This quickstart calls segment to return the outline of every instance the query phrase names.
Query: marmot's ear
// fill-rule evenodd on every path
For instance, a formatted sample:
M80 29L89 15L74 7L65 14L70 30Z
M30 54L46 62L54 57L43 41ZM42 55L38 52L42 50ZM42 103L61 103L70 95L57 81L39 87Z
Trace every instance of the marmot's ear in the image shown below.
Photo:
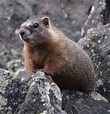
M49 27L49 17L43 17L42 20L42 22L45 27Z

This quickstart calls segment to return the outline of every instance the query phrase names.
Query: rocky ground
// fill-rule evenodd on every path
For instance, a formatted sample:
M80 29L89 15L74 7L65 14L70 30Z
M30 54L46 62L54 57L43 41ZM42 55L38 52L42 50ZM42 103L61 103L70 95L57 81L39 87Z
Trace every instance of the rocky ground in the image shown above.
M22 78L22 80L18 78L12 79L13 76L12 75L10 72L3 69L0 69L0 102L0 114L95 114L109 114L110 112L110 104L107 99L102 96L98 93L97 92L93 92L89 93L89 94L77 91L74 91L64 90L61 92L59 88L52 80L50 76L45 75L45 73L39 71L34 74L30 77L25 79Z

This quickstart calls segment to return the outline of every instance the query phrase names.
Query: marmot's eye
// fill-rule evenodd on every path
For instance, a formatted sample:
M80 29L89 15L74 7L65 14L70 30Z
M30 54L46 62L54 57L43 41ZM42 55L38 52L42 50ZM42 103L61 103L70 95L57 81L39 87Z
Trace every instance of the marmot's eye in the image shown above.
M38 22L37 24L36 22L33 26L34 28L38 28L39 26Z

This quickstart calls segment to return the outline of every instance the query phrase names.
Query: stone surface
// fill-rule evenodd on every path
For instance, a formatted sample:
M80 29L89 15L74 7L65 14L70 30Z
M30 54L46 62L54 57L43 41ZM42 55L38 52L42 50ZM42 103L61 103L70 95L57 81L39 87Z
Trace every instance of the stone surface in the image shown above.
M32 75L32 77L28 83L30 83L30 85L24 101L19 107L16 112L16 114L37 114L35 113L40 114L66 114L65 112L61 110L62 100L62 98L60 90L58 87L52 80L49 76L47 76L42 72L36 72L36 74Z
M67 113L68 114L109 114L110 112L110 103L108 103L108 101L106 99L96 92L90 93L91 94L86 94L82 92L74 91L64 91L62 92L63 96L63 99L62 97L63 101L63 105L62 109L66 111Z
M10 82L6 85L8 86L5 86L0 83L0 87L4 87L4 91L2 95L2 101L0 105L0 114L45 114L90 114L95 114L93 113L100 114L109 114L110 108L110 104L106 99L96 92L95 92L88 94L82 92L76 91L63 90L61 94L61 92L59 88L52 80L50 76L46 76L43 72L38 71L30 77L21 78L12 78L12 76L9 78L6 79ZM1 77L7 76L11 76L8 74L7 73L8 71L1 69L0 70L0 74L2 74Z
M110 24L106 25L105 25L99 28L96 28L89 30L87 35L82 39L78 42L83 48L90 56L93 62L95 69L98 79L97 83L98 89L99 92L103 95L110 101Z
M85 33L85 37L78 41L79 45L81 45L84 50L88 53L92 60L94 65L97 76L97 82L96 82L98 89L97 91L100 93L110 101L110 23L109 25L110 20L109 19L110 5L109 3L110 1L106 0L107 1L103 0L99 1L100 0L96 0L93 5L94 9L90 14L87 20L83 29L83 30L87 31ZM102 25L102 24L106 24L107 25ZM91 23L94 22L96 23ZM97 17L99 18L96 18Z
M15 78L10 82L6 88L5 95L6 100L7 98L7 106L11 108L12 112L15 114L37 114L35 113L42 114L66 114L66 112L65 112L61 109L62 105L62 98L60 89L58 87L52 80L49 76L47 76L42 72L36 72L32 77L26 78Z
M90 13L87 20L86 21L82 29L81 35L83 36L87 34L88 29L97 27L103 24L103 21L102 21L104 17L103 11L106 10L106 0L95 0L95 1L91 8Z
M8 71L0 68L0 114L12 114L12 111L10 107L6 107L6 106L8 102L6 97L5 96L6 88L11 81L12 77L11 73Z

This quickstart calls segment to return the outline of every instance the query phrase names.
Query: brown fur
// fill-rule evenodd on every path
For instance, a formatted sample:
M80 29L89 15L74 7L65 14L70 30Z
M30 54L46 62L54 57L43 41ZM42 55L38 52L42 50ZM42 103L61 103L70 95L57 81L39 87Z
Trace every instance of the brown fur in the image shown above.
M26 69L26 71L28 75L32 75L35 71L39 70L43 71L47 74L51 76L52 78L58 85L61 89L79 89L79 90L88 92L94 90L95 74L93 66L91 61L89 57L84 50L82 50L80 46L73 41L69 39L65 36L57 29L52 26L49 20L49 25L44 26L45 23L42 22L42 19L40 19L40 22L39 21L37 22L41 24L40 25L39 30L40 26L44 31L40 33L39 31L39 36L40 37L36 36L37 33L35 33L35 36L31 37L34 38L35 38L34 43L26 42L24 42L24 49L23 49L25 61ZM21 29L24 29L25 27L25 23L22 27L21 25ZM30 21L33 21L31 18Z

